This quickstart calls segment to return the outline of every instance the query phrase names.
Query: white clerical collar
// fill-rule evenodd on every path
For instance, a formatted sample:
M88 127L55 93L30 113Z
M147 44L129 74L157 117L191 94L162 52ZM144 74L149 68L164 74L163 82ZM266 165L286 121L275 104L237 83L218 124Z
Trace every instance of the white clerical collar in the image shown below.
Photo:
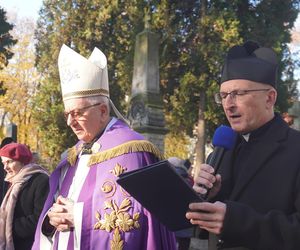
M246 142L248 142L249 141L250 133L246 134L244 134L242 135Z

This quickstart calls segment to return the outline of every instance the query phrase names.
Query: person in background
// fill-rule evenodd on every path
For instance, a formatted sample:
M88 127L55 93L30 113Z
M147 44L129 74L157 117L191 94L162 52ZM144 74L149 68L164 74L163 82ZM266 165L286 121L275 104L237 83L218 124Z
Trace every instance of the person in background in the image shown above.
M1 161L0 162L0 204L1 204L7 190L7 182L4 181L5 175L4 167ZM14 142L13 138L9 137L5 137L2 141L0 147L0 149L7 144Z
M275 52L271 48L260 47L257 43L249 41L242 45L232 47L228 52L223 69L220 86L220 92L216 93L215 98L216 103L221 105L232 128L239 134L234 148L225 152L217 174L212 165L202 164L198 175L195 179L194 189L201 194L205 194L210 190L208 194L209 200L206 202L189 204L190 211L185 215L192 223L209 232L209 249L245 249L274 250L291 250L300 249L300 155L300 132L290 128L280 115L274 112L274 107L277 97L276 83L278 63Z
M290 126L292 126L294 123L294 116L286 112L285 111L282 115L283 120Z
M11 137L5 137L2 141L0 147L1 148L6 145L10 143L15 142L13 138Z
M182 176L187 183L191 186L193 186L193 181L191 177L188 172L189 167L190 169L191 164L188 160L184 160L177 157L171 157L167 159L174 168L175 168L176 172ZM194 235L194 229L192 226L191 228L183 229L175 232L176 239L178 247L178 250L188 250L190 246L191 237Z
M34 239L35 231L39 216L42 210L48 191L48 173L41 166L31 163L32 155L30 150L26 145L17 143L10 143L0 148L0 154L4 169L7 173L5 179L5 181L9 183L9 187L3 200L0 209L0 249L6 249L27 250L31 249Z
M139 168L155 162L162 158L159 150L151 143L127 126L121 114L115 107L109 97L109 89L106 57L99 49L95 48L90 57L86 59L64 44L59 53L58 63L66 121L78 138L78 143L61 156L64 157L50 177L50 191L40 218L35 238L33 249L85 249L120 249L151 249L162 250L175 249L175 237L144 208L115 182L121 173ZM120 119L110 116L111 108Z
M40 157L38 152L32 152L32 163L40 164L41 160L40 162Z
M193 186L194 182L192 175L192 164L190 160L189 159L185 159L184 161L184 165L187 170L189 180L192 186Z

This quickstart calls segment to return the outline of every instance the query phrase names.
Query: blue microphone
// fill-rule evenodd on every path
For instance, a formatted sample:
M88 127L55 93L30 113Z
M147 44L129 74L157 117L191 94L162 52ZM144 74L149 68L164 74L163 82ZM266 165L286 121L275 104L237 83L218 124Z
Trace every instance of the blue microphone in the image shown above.
M223 125L220 125L216 130L213 137L212 142L212 143L214 147L213 151L209 156L207 159L206 163L210 165L215 168L215 172L216 174L218 170L224 154L226 150L234 149L233 148L236 141L237 133L231 128L227 126ZM209 192L207 192L205 196L206 199L207 197Z

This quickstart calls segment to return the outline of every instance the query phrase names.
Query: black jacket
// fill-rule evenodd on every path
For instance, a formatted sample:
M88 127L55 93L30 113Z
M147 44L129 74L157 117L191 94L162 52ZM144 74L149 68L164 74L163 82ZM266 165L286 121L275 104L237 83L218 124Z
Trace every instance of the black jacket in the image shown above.
M24 186L20 192L17 201L14 213L13 224L13 232L14 246L16 250L24 250L31 249L32 243L33 245L35 231L39 217L43 207L45 200L47 196L49 187L48 182L48 176L45 174L39 173L33 175Z
M234 151L229 151L225 154L220 167L220 173L222 177L222 188L217 200L223 201L227 204L227 208L222 233L220 237L223 241L222 248L231 247L244 247L249 249L270 250L291 250L300 249L300 132L292 129L277 115L265 132L254 140L248 142L248 148L242 159L234 166L238 167L235 179L233 179L233 164L235 156Z

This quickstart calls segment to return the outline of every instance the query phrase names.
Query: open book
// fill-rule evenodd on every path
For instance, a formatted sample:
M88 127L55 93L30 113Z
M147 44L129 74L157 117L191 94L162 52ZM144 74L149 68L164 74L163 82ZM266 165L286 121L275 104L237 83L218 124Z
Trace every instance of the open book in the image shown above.
M143 168L124 173L119 176L117 183L121 186L150 212L163 224L171 231L175 231L194 226L186 219L185 215L188 210L188 203L204 201L176 171L167 160L165 160L147 166Z

